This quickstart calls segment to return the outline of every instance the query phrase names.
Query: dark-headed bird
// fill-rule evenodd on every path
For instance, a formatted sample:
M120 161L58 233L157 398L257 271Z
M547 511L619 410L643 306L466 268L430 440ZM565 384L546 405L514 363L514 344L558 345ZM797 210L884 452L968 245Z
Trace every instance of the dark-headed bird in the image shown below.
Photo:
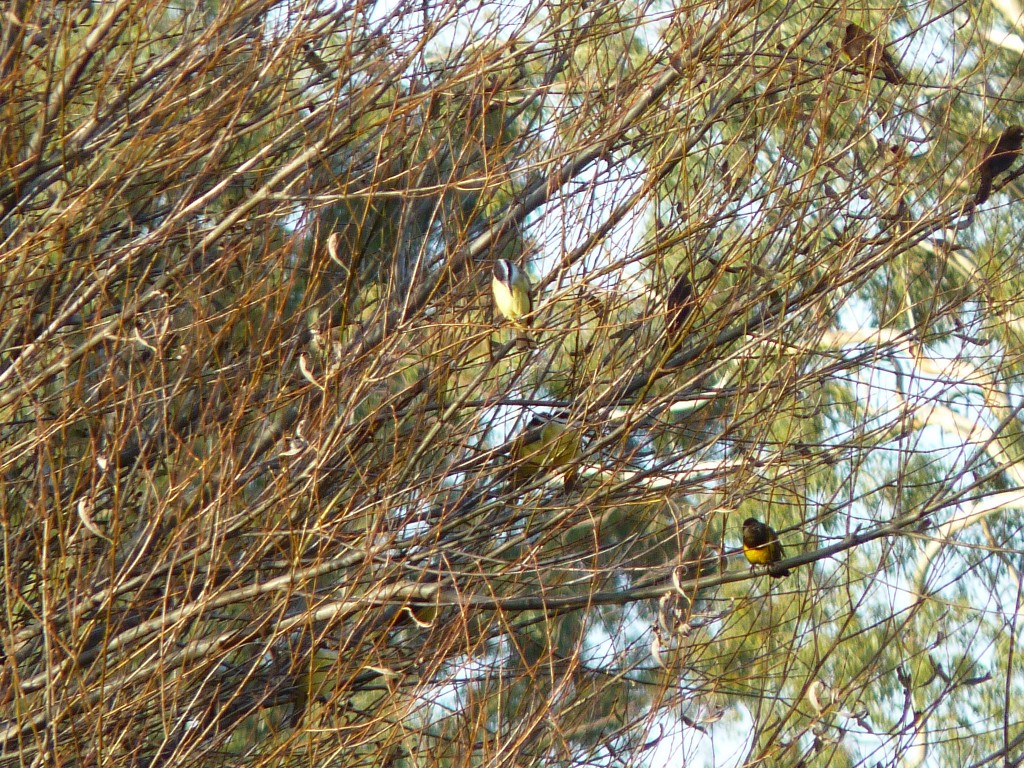
M976 206L984 203L990 196L995 177L1009 170L1021 153L1022 143L1024 139L1024 127L1018 126L1010 126L999 137L991 142L985 149L978 172L979 184L974 200Z
M790 570L774 568L774 564L782 560L784 556L783 548L774 529L751 516L742 523L742 543L744 555L752 566L763 565L767 566L768 574L774 578L782 578L790 575Z
M517 329L517 346L522 349L529 347L529 339L524 330L529 326L529 316L533 309L532 296L532 287L526 273L508 259L498 259L494 265L491 285L495 305L499 313Z
M907 81L899 71L895 61L880 41L865 29L850 21L846 26L844 38L842 44L842 51L853 64L865 70L869 76L873 76L876 70L881 70L883 76L886 81L896 85L902 84Z
M694 287L688 276L684 272L676 281L666 299L666 314L665 321L667 334L673 338L678 338L693 311L695 303Z

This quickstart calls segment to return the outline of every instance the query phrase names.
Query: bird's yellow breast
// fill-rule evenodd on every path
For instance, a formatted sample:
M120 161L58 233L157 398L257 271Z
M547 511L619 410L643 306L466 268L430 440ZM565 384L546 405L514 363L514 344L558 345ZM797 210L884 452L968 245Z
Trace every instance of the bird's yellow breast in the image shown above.
M750 547L744 543L743 549L745 556L750 563L756 565L767 565L775 561L778 558L773 558L773 543L771 542L755 547Z
M492 277L492 290L495 303L500 314L510 321L515 321L531 311L531 300L528 288L521 284L507 284Z

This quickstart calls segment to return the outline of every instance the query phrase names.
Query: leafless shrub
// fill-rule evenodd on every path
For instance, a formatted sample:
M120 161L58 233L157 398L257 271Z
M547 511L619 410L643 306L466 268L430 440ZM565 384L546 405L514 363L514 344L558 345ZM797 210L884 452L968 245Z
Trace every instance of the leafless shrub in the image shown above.
M3 593L0 760L3 765L588 765L737 764L814 765L980 764L1021 759L1015 656L1019 540L1020 236L1013 223L1017 183L1012 170L983 208L971 204L981 150L1001 128L1021 121L1011 47L991 9L895 8L704 2L686 5L242 2L190 3L14 1L0 20L2 312L0 372ZM530 351L520 352L490 307L491 264L504 257L529 269L535 292ZM777 582L749 569L739 551L739 522L753 514L778 529L793 576ZM872 29L909 82L893 86L839 52L846 21ZM576 456L556 467L526 449L531 414L561 418Z

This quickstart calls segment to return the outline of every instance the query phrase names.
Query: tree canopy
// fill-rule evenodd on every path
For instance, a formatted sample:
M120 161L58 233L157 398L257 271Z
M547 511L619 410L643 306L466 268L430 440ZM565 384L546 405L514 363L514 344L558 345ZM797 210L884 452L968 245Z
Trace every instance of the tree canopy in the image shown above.
M303 0L203 2L11 0L0 19L0 430L2 573L0 765L255 766L886 766L1014 764L1024 758L1019 636L1024 494L1024 280L1017 150L995 139L1024 120L1019 91L1024 9L1016 0L890 5L699 0L679 5L645 1L342 3ZM506 258L531 280L533 312L512 322L494 309L491 270ZM750 516L771 525L782 560L750 565L741 548L741 523Z

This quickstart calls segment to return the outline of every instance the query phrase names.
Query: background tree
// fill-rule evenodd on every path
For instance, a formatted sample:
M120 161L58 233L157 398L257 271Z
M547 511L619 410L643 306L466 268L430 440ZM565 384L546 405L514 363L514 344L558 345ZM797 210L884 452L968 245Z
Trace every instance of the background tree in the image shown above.
M886 7L734 2L512 4L263 2L187 3L14 1L5 7L0 38L0 225L2 229L0 455L3 591L0 764L163 765L985 765L1022 759L1017 619L1021 612L1021 290L1015 171L1002 175L984 205L973 205L983 149L1002 129L1024 121L1017 93L1021 9L1012 3ZM501 257L527 268L535 289L530 351L490 308L491 266ZM740 522L753 515L779 531L791 577L770 580L739 555ZM871 31L907 83L886 82L879 54L844 56L840 46L849 22ZM533 416L559 422L559 450L531 454Z

